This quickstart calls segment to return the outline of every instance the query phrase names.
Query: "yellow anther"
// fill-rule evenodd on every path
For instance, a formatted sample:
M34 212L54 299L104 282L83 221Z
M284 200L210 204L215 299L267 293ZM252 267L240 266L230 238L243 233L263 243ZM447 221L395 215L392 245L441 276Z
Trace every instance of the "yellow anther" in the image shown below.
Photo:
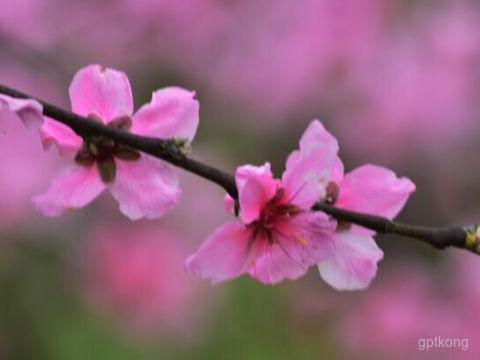
M303 246L307 246L308 242L307 240L300 236L301 235L295 234L293 238Z

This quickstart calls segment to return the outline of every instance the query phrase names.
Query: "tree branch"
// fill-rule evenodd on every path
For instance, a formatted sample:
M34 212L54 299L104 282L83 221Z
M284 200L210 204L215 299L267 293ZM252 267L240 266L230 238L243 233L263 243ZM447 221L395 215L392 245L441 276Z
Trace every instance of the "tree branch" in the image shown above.
M173 140L166 140L150 137L140 136L107 126L90 119L75 114L25 94L16 90L0 84L0 93L13 97L33 99L43 105L43 114L68 126L80 136L99 135L104 137L129 146L175 165L219 185L234 199L239 199L234 176L214 167L188 157L184 153L178 143ZM324 212L339 220L354 224L382 233L391 233L420 240L440 249L446 248L451 246L468 250L480 255L480 226L465 227L457 226L451 226L438 228L432 227L425 227L395 222L383 217L341 209L322 203L318 203L311 209Z
M83 137L91 135L100 135L104 137L129 146L136 149L168 162L215 183L225 189L233 198L237 198L237 191L233 176L219 169L192 159L185 156L177 143L172 140L165 140L157 138L140 136L107 126L93 120L86 118L65 110L41 100L0 84L0 93L16 98L29 99L33 99L39 102L43 107L43 114L70 127L74 132Z
M426 227L396 222L384 217L368 214L351 211L321 203L316 203L312 209L322 211L340 220L359 225L380 233L389 233L421 240L439 249L444 249L451 246L466 249L478 254L480 254L480 229L477 225L464 228L460 226L436 227Z

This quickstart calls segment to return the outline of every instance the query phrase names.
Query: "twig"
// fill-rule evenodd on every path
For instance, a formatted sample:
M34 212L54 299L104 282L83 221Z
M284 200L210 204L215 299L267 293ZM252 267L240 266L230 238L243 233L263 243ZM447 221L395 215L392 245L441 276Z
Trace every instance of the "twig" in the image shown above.
M225 189L233 198L237 198L237 192L233 176L216 168L187 157L182 152L177 144L171 140L167 140L151 137L140 136L107 126L93 120L86 118L65 110L41 100L35 98L13 89L0 84L0 93L17 98L25 98L34 99L43 105L43 114L70 127L74 132L83 137L90 135L100 135L104 137L129 146L166 161L213 182Z
M312 209L322 211L340 220L356 224L380 233L389 233L421 240L439 249L444 249L450 246L467 249L480 255L480 228L477 226L464 227L458 226L436 227L427 227L414 225L393 221L387 218L379 216L351 211L321 203L317 203Z
M237 199L238 195L234 177L230 174L219 169L188 157L183 153L175 141L141 136L110 127L60 108L0 84L0 93L17 98L31 98L42 104L44 114L49 117L68 126L80 136L99 135L124 144L170 163L215 183L223 188L232 198ZM427 243L439 249L443 249L451 246L468 250L480 255L480 226L465 227L457 226L439 227L424 227L392 221L386 218L374 215L356 212L334 207L323 203L318 203L311 209L324 212L339 220L359 225L380 233L390 233L417 239Z

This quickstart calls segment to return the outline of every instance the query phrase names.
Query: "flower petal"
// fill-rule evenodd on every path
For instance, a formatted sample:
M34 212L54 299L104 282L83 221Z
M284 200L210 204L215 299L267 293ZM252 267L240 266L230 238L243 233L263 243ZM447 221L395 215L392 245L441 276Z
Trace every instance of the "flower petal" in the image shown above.
M335 182L339 186L342 182L344 178L344 167L343 163L339 157L338 156L335 162L332 174L330 181Z
M235 201L229 194L225 194L224 199L224 205L225 209L228 213L233 215L235 212Z
M83 116L87 116L91 114L96 114L106 123L118 117L133 114L133 101L130 84L128 78L125 73L109 68L105 68L97 64L84 67L77 72L73 79L69 89L70 98L73 112Z
M279 186L279 182L274 179L270 167L270 163L266 163L262 166L245 165L238 168L235 175L237 187L239 193L240 213L240 217L245 224L248 224L257 219L265 205L275 194Z
M137 220L142 218L153 219L161 217L178 203L181 195L177 175L172 166L160 160L155 159L147 155L143 154L138 161L126 161L115 159L116 165L116 176L114 182L109 185L109 189L119 204L121 212L131 220Z
M353 231L343 231L334 234L334 246L332 256L320 261L318 265L321 277L330 285L338 290L355 290L367 288L377 271L377 264L383 257L383 252L377 245L372 237L368 235L356 233Z
M189 257L184 264L187 271L197 276L211 279L213 283L217 283L237 277L244 273L245 267L249 257L250 249L249 241L251 234L250 230L236 222L229 222L224 224L215 231L200 247L197 252Z
M199 121L199 102L194 99L195 92L176 87L168 87L157 91L153 93L151 102L141 107L134 117L132 132L141 135L147 135L165 139L174 138L182 138L191 142L195 135Z
M303 135L300 141L300 149L291 153L286 162L286 169L282 177L282 185L286 192L286 197L288 201L304 209L308 209L316 202L325 195L325 189L332 175L337 158L338 144L335 138L328 132L318 120L313 120Z
M45 149L48 149L54 143L61 155L69 156L73 157L80 148L83 142L82 138L75 134L70 128L63 124L48 118L45 118L45 122L40 129L40 134L42 143Z
M331 251L333 234L335 227L335 223L330 221L327 215L320 212L307 212L291 218L275 228L273 242L270 242L265 239L256 239L254 245L252 256L252 261L249 265L248 271L250 275L265 284L275 284L287 278L292 280L304 275L310 266L315 265L321 260L330 255Z
M254 178L258 179L262 183L264 183L266 187L270 187L273 185L278 185L278 180L273 179L273 175L271 169L271 165L268 161L264 165L260 166L248 165L244 165L237 168L235 175L236 184L239 192L242 190L248 180Z
M403 207L411 194L415 189L415 185L408 178L399 178L390 170L382 167L371 165L366 165L358 168L347 174L340 186L340 193L338 201L336 205L341 208L383 216L387 217L391 219L397 215Z
M59 216L69 209L75 209L84 207L96 198L106 188L101 181L95 166L87 167L72 165L68 165L54 178L46 192L40 195L33 197L32 200L38 209L45 215L51 217Z
M32 99L23 99L13 98L6 95L0 94L0 113L4 111L8 111L14 114L20 118L25 125L29 128L39 127L43 122L43 109L42 105L38 102Z

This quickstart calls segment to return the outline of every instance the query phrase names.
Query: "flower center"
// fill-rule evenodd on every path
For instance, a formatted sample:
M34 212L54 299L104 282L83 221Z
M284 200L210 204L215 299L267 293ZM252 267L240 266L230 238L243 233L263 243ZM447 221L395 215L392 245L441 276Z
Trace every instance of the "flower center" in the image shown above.
M104 183L110 183L114 181L116 173L116 164L113 158L116 158L127 161L135 161L139 160L141 156L140 152L126 145L115 142L102 136L95 135L85 137L82 146L75 156L75 162L80 165L89 167L96 163L101 178ZM120 130L128 132L133 122L129 116L122 116L111 121L107 126ZM98 116L91 114L87 118L104 123Z
M253 239L256 239L259 235L265 238L271 245L274 241L273 234L276 226L281 222L291 217L299 214L302 210L298 207L292 204L284 202L284 189L279 188L272 199L269 200L262 210L258 219L247 226L253 228Z

